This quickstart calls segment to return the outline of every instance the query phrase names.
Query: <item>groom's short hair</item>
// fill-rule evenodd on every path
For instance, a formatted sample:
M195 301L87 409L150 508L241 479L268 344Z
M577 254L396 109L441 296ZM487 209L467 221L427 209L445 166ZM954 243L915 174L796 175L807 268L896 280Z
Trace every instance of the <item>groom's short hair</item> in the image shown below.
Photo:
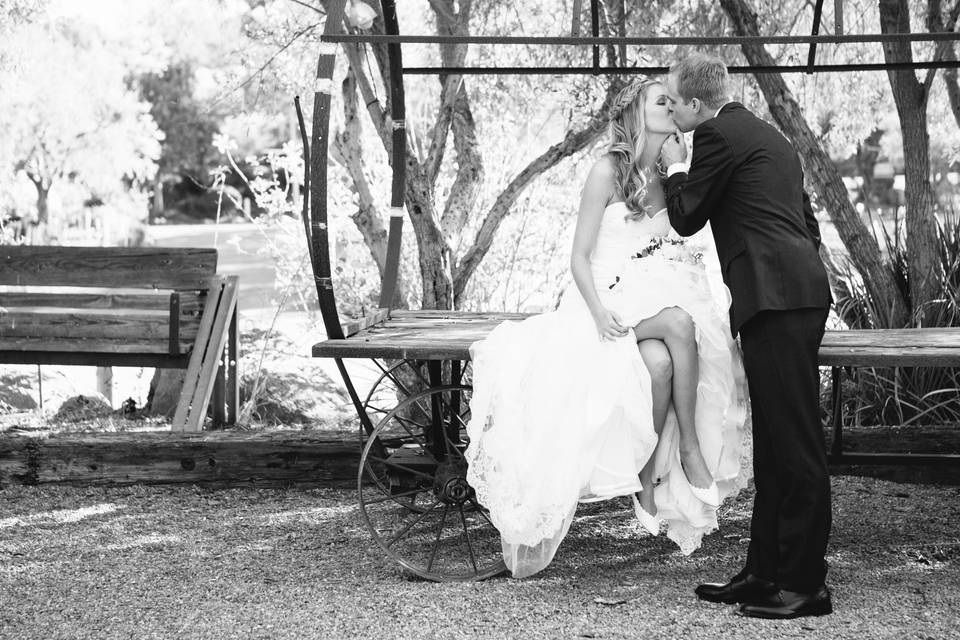
M729 90L728 86L729 78L725 63L718 57L700 53L695 53L673 63L670 68L670 74L676 76L676 84L679 95L687 102L694 98L698 99L710 108L718 108L729 99Z

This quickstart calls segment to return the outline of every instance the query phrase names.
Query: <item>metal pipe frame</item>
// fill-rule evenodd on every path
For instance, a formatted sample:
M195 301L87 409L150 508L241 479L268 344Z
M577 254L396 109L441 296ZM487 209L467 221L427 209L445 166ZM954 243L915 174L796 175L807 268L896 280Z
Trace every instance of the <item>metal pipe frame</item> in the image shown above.
M752 36L606 36L584 37L556 36L458 36L379 34L323 34L320 42L343 43L396 44L441 44L542 45L591 47L609 45L643 45L647 46L684 45L800 44L837 44L859 43L960 41L960 32L829 35Z

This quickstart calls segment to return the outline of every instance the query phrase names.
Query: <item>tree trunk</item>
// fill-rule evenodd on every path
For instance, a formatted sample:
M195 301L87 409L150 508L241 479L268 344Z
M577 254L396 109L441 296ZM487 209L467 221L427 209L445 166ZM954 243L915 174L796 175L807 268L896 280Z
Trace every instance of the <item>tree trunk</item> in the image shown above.
M869 296L886 316L878 318L884 327L902 327L908 321L908 310L898 291L889 266L884 263L877 243L849 200L846 189L834 164L823 150L816 137L807 124L798 104L789 91L781 74L755 74L757 81L767 101L772 115L781 129L791 140L804 161L807 175L823 206L829 213L854 264L859 271ZM721 0L721 5L732 21L737 35L759 36L756 14L745 0ZM776 65L775 61L762 45L744 44L742 48L746 58L753 65Z
M185 369L163 369L157 368L154 372L149 388L147 400L144 408L146 415L173 418L182 391L186 373Z
M164 210L163 188L164 184L159 171L158 171L153 180L153 195L150 216L151 221L162 217Z
M407 162L406 201L407 210L418 241L418 261L421 274L422 288L422 299L421 308L451 310L454 302L451 262L452 253L446 238L442 234L439 220L434 205L434 188L421 167L409 153Z
M934 216L936 200L930 181L929 142L926 110L930 87L917 79L913 70L888 69L888 74L901 126L904 150L906 211L906 240L911 312L922 325L924 313L929 303L936 298L939 289L936 222ZM881 32L885 34L911 32L908 0L879 0ZM906 42L886 42L882 44L886 63L912 62L911 44Z

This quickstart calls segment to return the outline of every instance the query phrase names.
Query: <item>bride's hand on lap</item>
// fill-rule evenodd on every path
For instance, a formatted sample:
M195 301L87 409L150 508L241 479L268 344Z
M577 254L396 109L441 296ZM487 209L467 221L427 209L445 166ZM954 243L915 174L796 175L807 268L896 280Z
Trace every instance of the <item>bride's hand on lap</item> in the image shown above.
M598 331L601 340L613 340L627 335L629 329L622 324L619 317L616 313L605 308L601 307L593 311L593 315Z

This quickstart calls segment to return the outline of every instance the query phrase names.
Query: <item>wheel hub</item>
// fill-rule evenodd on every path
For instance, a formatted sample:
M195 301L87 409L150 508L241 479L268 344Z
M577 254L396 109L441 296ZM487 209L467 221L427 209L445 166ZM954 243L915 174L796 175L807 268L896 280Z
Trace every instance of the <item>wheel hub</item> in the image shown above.
M466 464L459 460L443 462L439 465L435 476L434 491L437 496L443 503L457 505L464 504L475 494L466 479Z

